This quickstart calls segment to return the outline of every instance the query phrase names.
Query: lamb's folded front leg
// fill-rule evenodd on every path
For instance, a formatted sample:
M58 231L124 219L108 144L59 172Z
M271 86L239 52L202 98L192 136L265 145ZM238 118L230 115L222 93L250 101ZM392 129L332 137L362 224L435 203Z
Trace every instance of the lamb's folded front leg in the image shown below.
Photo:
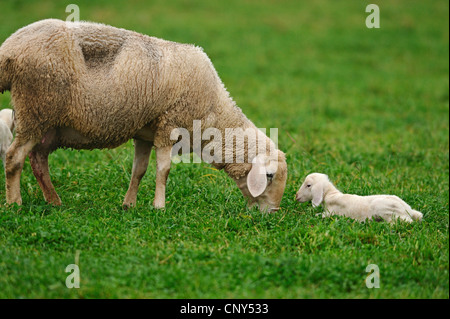
M165 208L165 195L166 183L168 175L170 171L171 159L171 154L172 146L164 146L166 147L156 148L156 158L157 164L156 179L156 183L154 203L154 208Z
M316 216L321 216L323 218L329 217L333 215L333 214L328 211L324 211L323 213L317 213Z
M134 158L132 170L132 174L128 190L124 199L123 208L126 209L136 204L138 188L141 180L145 174L148 166L149 158L153 144L154 143L150 142L135 139L134 142L135 153Z

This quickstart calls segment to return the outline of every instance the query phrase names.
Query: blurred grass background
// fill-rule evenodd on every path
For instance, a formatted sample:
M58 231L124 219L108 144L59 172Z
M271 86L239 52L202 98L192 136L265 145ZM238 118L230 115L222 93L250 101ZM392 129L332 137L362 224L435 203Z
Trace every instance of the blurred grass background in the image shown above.
M167 209L159 212L152 208L155 172L154 153L138 195L138 208L125 212L120 209L130 176L133 154L131 142L113 150L79 151L59 150L50 156L51 176L64 205L56 208L47 206L27 163L22 176L23 207L0 208L0 297L5 298L297 298L448 298L449 240L449 63L449 1L376 1L380 9L381 29L368 29L365 25L367 1L185 1L41 1L10 1L0 0L0 43L20 27L44 18L66 19L65 7L73 2L79 6L81 19L103 23L174 41L199 45L208 54L231 95L249 118L260 127L279 129L279 146L287 155L289 176L281 211L270 215L247 209L239 190L227 176L205 164L173 164L167 188ZM314 171L327 173L341 191L360 194L392 193L399 196L424 214L424 222L416 224L358 223L346 218L322 219L314 215L321 210L294 201L294 195L306 175ZM80 251L81 289L66 289L64 267L73 262L76 250ZM380 267L381 289L367 289L365 267L372 262ZM9 107L9 91L0 96L0 108ZM4 190L0 190L0 200L4 201Z

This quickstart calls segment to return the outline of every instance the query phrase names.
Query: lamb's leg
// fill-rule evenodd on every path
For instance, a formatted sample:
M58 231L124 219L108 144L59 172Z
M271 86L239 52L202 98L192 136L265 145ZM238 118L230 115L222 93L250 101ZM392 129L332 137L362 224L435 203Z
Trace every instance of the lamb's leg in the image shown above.
M135 152L132 170L132 174L128 190L125 197L123 204L123 208L126 209L136 204L137 193L140 182L142 178L145 174L148 166L149 158L153 144L154 143L150 142L134 139L134 144Z
M165 191L167 178L170 170L171 160L171 152L172 146L165 146L167 147L156 148L156 158L157 164L156 179L156 183L154 205L155 208L165 208Z
M7 151L5 168L6 186L6 200L8 204L16 203L20 205L22 204L22 200L20 192L20 178L24 163L26 157L33 148L37 143L38 141L29 140L25 142L24 142L18 135Z
M322 218L326 218L332 216L333 214L328 211L324 211L323 213L318 213L314 215L317 216L321 216Z
M48 161L48 157L49 153L46 151L32 151L29 155L30 164L32 168L33 173L43 193L45 200L49 203L58 206L62 204L60 198L56 192L50 178L49 172Z

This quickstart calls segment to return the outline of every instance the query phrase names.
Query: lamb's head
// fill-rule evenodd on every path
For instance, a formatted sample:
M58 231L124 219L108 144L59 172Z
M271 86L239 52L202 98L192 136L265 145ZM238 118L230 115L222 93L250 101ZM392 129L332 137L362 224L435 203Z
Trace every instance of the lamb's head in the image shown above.
M326 186L329 182L328 176L324 174L318 173L313 173L306 176L305 180L296 194L296 200L300 202L307 202L312 201L313 207L319 206L323 200L324 190Z
M261 211L277 211L279 208L286 184L287 174L287 166L284 153L278 150L274 155L259 155L254 158L251 164L251 167L245 176L238 178L234 178L243 195L247 198L249 207L257 205Z

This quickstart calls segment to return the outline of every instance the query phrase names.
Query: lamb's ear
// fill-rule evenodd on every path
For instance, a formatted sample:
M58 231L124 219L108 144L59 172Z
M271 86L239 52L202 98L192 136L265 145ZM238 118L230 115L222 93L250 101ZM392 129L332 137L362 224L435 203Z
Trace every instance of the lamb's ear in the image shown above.
M319 183L311 187L312 199L312 203L313 207L317 207L318 206L322 203L323 199L324 185L324 183Z
M265 164L262 159L256 157L252 164L252 167L250 171L247 176L247 186L249 191L254 198L262 194L266 188L267 184L267 181Z

